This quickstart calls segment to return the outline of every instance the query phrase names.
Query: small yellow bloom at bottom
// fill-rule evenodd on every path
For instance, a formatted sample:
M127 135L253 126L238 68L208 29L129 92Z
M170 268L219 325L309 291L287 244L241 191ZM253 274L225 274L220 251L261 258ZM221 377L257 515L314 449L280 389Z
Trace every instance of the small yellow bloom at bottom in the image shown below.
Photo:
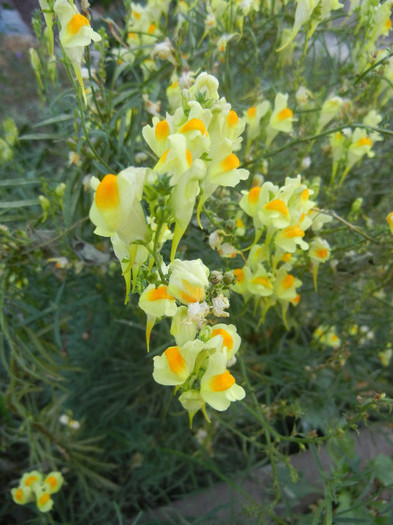
M386 219L389 225L390 229L393 235L393 211L391 212L387 215Z
M51 498L49 493L45 491L45 489L41 487L40 489L36 491L37 502L37 506L40 511L43 512L47 512L51 510L54 504L54 502Z

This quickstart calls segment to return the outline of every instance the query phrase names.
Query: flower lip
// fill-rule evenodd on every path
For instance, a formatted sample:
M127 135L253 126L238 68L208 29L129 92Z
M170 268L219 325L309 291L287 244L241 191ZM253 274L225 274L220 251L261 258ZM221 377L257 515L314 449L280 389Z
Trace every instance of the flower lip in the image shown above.
M212 391L217 392L221 392L227 390L232 387L235 383L235 379L227 369L224 373L213 376L210 382L210 387Z
M207 131L204 124L202 120L195 118L193 118L187 122L181 127L180 132L182 133L186 133L190 131L194 131L196 130L200 131L202 135L207 134Z
M223 346L226 347L230 350L232 349L233 345L233 339L231 335L225 330L221 328L217 328L212 331L211 337L215 337L213 336L220 335L223 339Z
M68 32L72 35L76 35L80 31L82 27L86 26L90 26L89 20L81 14L78 13L73 15L69 22L68 21L67 28Z
M277 211L283 215L288 216L289 214L287 207L284 201L280 199L274 199L266 204L265 207L268 210L273 211Z
M182 355L180 354L178 346L173 346L165 350L164 354L167 359L169 367L172 372L176 374L180 374L186 367L186 363Z
M118 190L117 176L112 174L107 174L103 179L97 188L95 195L95 201L98 208L103 210L116 208L120 204L119 188Z
M286 107L277 114L277 117L280 121L288 119L293 117L293 113L292 110Z

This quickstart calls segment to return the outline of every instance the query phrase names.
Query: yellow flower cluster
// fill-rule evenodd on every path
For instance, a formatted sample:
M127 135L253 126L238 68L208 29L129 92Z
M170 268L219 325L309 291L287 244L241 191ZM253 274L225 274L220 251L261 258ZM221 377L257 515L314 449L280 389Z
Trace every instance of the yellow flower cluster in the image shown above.
M256 233L256 237L244 267L235 269L236 282L233 287L234 291L244 295L246 299L253 298L261 311L261 322L269 308L278 302L282 305L284 319L289 303L296 305L300 299L297 289L303 283L291 273L296 257L297 250L308 251L314 275L314 282L316 287L318 265L329 259L330 247L326 240L316 237L309 243L304 240L305 232L310 228L317 232L331 218L315 209L315 202L310 200L311 190L301 182L300 175L295 178L286 178L284 186L279 187L270 182L266 182L261 186L255 186L249 191L244 191L240 206L248 216L252 217ZM264 232L265 239L263 244L257 243Z
M56 471L51 472L44 478L41 472L37 471L30 471L32 472L25 473L20 480L18 487L11 490L12 497L15 503L22 505L32 502L36 503L38 509L42 512L47 512L51 510L54 504L54 500L50 497L61 489L64 480L62 475L60 472Z
M241 162L234 152L240 148L241 138L245 125L225 99L219 97L218 90L219 84L214 76L202 72L196 79L194 84L182 93L183 97L182 106L177 108L174 114L167 114L165 120L154 116L152 125L145 126L142 131L144 138L158 159L154 169L155 173L168 175L172 190L168 205L175 223L174 237L172 245L171 260L173 260L178 244L191 219L198 194L199 194L198 217L204 203L219 186L236 186L240 181L248 178L250 172L239 167Z
M205 407L206 403L218 411L226 410L232 401L242 399L245 395L243 388L235 383L235 379L226 368L236 361L235 356L240 346L241 340L234 325L218 323L208 326L206 318L212 309L214 316L225 316L225 312L221 311L213 301L213 308L206 301L207 290L209 286L209 270L200 259L189 261L175 260L172 264L168 285L149 285L140 296L139 305L148 316L148 333L157 318L168 317L172 319L171 332L176 344L167 348L162 355L154 357L154 366L153 377L158 384L173 386L182 391L179 400L189 413L190 422L197 411L201 408L207 418ZM220 302L226 307L222 297Z

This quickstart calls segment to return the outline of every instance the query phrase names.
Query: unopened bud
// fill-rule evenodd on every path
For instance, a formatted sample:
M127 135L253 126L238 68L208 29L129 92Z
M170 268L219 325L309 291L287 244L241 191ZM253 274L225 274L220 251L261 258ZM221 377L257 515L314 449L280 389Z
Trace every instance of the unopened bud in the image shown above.
M235 280L235 276L233 272L231 271L227 271L223 276L223 280L224 284L229 285L234 284Z
M357 215L359 212L361 208L363 203L363 198L361 197L357 197L353 203L352 202L351 211L352 213Z
M217 271L212 271L210 274L210 275L209 279L212 284L217 284L223 280L223 276L221 272Z
M56 61L56 57L53 55L48 59L47 66L48 71L52 84L54 84L56 78L57 66Z
M34 48L30 48L29 51L30 57L30 61L33 69L36 73L41 71L42 68L38 53L37 52Z

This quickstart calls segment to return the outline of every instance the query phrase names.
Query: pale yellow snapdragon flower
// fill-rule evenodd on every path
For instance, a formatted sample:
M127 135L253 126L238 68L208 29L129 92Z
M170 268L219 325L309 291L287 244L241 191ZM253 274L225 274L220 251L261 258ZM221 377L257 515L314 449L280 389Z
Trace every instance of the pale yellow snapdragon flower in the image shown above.
M60 42L73 67L75 74L80 85L85 102L86 102L85 90L81 72L81 64L85 46L90 45L91 41L97 42L101 40L101 36L91 28L89 20L84 16L80 14L74 3L70 4L67 0L56 0L53 9L61 24L60 35Z

